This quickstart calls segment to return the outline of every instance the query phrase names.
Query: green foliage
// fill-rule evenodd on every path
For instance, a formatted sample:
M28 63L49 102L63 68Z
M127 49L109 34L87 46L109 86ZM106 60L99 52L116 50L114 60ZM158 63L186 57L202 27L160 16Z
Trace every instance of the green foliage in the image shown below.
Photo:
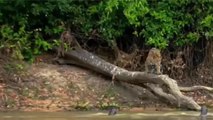
M129 1L127 2L123 1L124 6L125 10L124 8L124 14L125 16L128 20L131 25L135 25L135 27L137 27L141 25L142 24L141 20L150 10L149 8L146 0L143 0L139 1Z
M25 26L20 27L18 31L16 32L13 30L15 29L7 25L5 25L0 28L1 30L1 48L10 49L14 52L11 54L15 57L13 58L22 59L23 59L23 57L21 53L21 52L30 48L30 43L28 41L29 37L31 33L30 32L26 32L25 30Z
M208 15L202 19L200 23L201 25L201 27L200 28L207 39L213 38L213 27L212 29L213 23L213 15L211 14L212 15Z
M113 0L95 1L57 0L34 1L22 0L0 0L0 11L1 39L0 47L5 47L6 45L17 50L25 59L30 60L36 55L51 48L56 42L47 40L53 38L58 39L61 32L69 26L71 26L71 31L76 32L85 38L88 38L95 32L112 46L116 39L124 38L123 41L124 42L135 37L143 43L150 46L154 46L163 49L172 44L178 46L191 45L203 39L211 40L213 35L213 15L212 17L213 9L213 2L208 0L200 0L196 1L190 0L160 0L156 1L150 0ZM123 37L128 33L129 38Z
M47 51L49 48L50 50L52 46L39 35L41 34L36 33L35 38L35 46L37 47L34 47L34 54L39 54L42 53L38 50L42 50Z
M17 32L13 30L15 29L7 25L5 25L0 28L1 30L1 48L6 49L11 49L12 51L12 56L13 58L21 60L24 59L28 60L32 62L33 60L33 56L36 55L41 54L41 51L39 50L44 50L46 51L51 48L51 45L46 41L38 34L37 33L29 32L25 30L25 25L21 26L17 31Z
M99 29L102 35L109 41L114 40L124 35L124 31L128 30L132 30L132 36L138 37L148 45L154 46L162 49L166 48L170 43L175 43L175 45L180 46L196 43L202 36L208 37L208 38L212 36L212 14L211 16L213 2L209 1L197 1L197 2L189 0L172 1L160 0L159 1L135 0L124 1L118 0L107 0L99 3L98 5L90 7L90 14L91 16L99 14L98 20L98 25L96 25Z
M50 43L43 39L43 37L46 37L41 33L46 30L45 34L50 35L59 34L62 30L61 26L53 26L55 27L51 26L57 22L51 20L48 21L42 18L48 14L48 12L53 9L47 9L41 1L38 5L35 0L34 2L33 2L21 0L13 1L7 1L3 0L0 4L1 8L0 9L0 20L1 18L0 24L2 24L1 28L1 37L0 35L1 41L1 48L8 48L13 50L13 53L16 59L25 59L32 62L34 59L35 55L41 54L42 51L46 51L52 47ZM48 25L43 27L43 23ZM52 32L47 30L51 28ZM49 4L48 8L52 5L50 4Z
M90 109L90 105L88 104L91 104L87 101L78 101L76 107L75 105L75 109L79 110L86 111Z

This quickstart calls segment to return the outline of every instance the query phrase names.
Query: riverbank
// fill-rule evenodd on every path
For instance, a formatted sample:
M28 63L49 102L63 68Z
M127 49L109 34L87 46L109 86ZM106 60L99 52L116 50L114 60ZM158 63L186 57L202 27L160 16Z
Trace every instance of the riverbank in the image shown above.
M113 84L111 79L86 69L75 66L59 65L51 63L52 56L45 56L47 57L38 58L36 63L30 64L24 62L12 61L7 61L1 60L0 71L1 80L0 87L0 97L1 95L0 104L0 111L46 111L52 112L56 111L97 110L104 110L111 106L119 107L123 111L132 111L134 112L149 111L171 110L167 105L161 102L154 96L148 91L142 88L135 86L117 82ZM193 97L197 102L202 104L205 98L199 97L194 93L189 93L189 96Z

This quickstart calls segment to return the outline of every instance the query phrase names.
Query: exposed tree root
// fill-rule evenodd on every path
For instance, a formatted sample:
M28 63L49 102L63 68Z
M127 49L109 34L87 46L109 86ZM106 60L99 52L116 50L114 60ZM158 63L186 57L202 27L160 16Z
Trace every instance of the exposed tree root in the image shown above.
M211 92L213 92L213 88L212 87L202 86L194 86L190 87L179 87L180 91L186 92L190 92L198 90L203 90Z
M85 50L81 49L75 49L77 50L72 50L65 52L65 55L63 59L59 59L58 62L62 64L73 64L84 67L97 72L113 78L113 80L116 80L143 87L150 91L155 95L161 99L163 101L179 107L194 110L200 110L200 106L191 98L186 96L181 93L176 81L174 79L170 78L166 75L161 75L149 74L145 72L141 72L135 71L134 72L125 70L125 69L118 67L112 64L107 62L91 53ZM187 89L183 89L183 87L181 87L182 92L183 90L187 91Z

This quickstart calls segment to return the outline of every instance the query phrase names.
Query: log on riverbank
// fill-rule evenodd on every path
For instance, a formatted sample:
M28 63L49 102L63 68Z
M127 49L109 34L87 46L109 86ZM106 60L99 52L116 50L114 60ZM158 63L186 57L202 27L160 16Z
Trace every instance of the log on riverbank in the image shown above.
M59 64L74 64L97 72L102 74L106 76L112 77L112 79L117 81L124 82L135 85L145 88L151 92L163 101L172 105L175 106L187 109L194 110L200 110L201 107L191 98L186 96L182 94L178 85L176 81L168 76L169 75L160 75L150 74L145 72L133 71L129 71L112 64L87 51L83 49L78 49L74 50L70 50L66 52L65 51L65 56L62 58L58 59ZM184 92L184 88L181 87L181 88Z

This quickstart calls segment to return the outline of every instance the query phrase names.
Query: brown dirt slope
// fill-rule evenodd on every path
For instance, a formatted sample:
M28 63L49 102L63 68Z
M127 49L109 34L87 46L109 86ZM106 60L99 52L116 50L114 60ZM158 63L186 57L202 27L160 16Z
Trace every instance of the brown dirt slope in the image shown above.
M48 63L47 61L38 59L39 62L30 65L26 63L17 61L9 61L0 59L1 64L0 65L0 110L4 111L7 110L34 111L52 111L87 110L102 109L106 109L110 106L116 106L122 109L128 108L135 108L130 110L136 111L147 108L150 108L158 110L166 106L166 105L158 101L158 99L153 96L147 91L139 87L117 82L112 83L111 79L86 69L77 67L78 66L59 65ZM197 101L202 101L206 98L198 97L193 93L189 93L189 95L197 99ZM141 109L135 109L139 107Z
M147 103L141 102L148 98L146 97L150 97L144 90L135 86L133 90L131 85L126 85L123 83L112 83L111 78L107 78L98 74L85 69L74 66L62 65L58 65L50 64L42 62L35 63L31 65L27 65L26 63L14 62L10 63L10 62L1 61L5 64L0 64L0 81L1 79L0 88L0 95L1 97L0 102L0 106L1 110L13 110L30 111L34 110L41 111L50 111L73 110L78 109L82 110L97 109L105 109L110 106L117 106L122 108L129 107L137 107L146 106ZM145 97L140 97L143 93ZM154 102L153 100L148 102Z

